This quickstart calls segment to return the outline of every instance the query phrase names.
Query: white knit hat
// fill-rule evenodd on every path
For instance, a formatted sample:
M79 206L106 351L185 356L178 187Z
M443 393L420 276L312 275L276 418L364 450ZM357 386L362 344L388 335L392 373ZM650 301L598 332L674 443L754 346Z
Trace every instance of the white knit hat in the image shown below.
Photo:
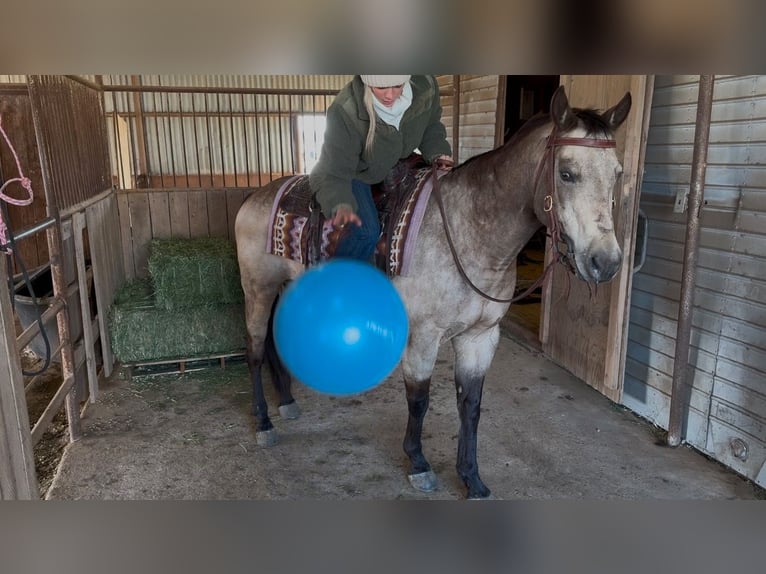
M363 83L371 87L385 87L398 86L403 84L409 80L411 76L409 75L359 75Z

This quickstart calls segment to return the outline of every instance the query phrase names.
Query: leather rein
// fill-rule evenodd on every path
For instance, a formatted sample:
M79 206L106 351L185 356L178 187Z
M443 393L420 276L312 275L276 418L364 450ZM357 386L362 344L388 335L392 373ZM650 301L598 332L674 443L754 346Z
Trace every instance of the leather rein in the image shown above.
M450 232L437 175L437 162L432 163L433 191L441 216L447 240L458 271L463 278L474 291L483 297L491 301L501 303L513 303L525 298L545 282L553 265L558 262L566 266L570 272L574 272L574 266L570 260L572 254L562 254L557 246L561 243L560 225L553 212L553 196L555 192L555 164L553 156L556 147L565 146L576 146L606 149L616 147L616 142L610 139L557 137L555 125L547 139L544 153L537 167L533 192L533 196L536 194L545 165L550 162L550 195L545 196L543 209L549 216L549 222L548 227L554 252L554 256L546 267L542 275L527 289L522 293L510 298L498 298L491 296L483 291L473 283L466 273L461 263Z

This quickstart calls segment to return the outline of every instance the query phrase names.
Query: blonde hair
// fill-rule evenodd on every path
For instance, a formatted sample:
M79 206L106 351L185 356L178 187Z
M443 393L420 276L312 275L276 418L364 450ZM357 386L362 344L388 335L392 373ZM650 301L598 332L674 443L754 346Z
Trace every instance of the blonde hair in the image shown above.
M374 95L370 86L365 84L364 89L364 95L363 99L366 111L368 112L369 118L369 126L365 142L364 151L365 155L369 158L372 153L372 149L375 137L377 119L377 115L374 108L373 101Z

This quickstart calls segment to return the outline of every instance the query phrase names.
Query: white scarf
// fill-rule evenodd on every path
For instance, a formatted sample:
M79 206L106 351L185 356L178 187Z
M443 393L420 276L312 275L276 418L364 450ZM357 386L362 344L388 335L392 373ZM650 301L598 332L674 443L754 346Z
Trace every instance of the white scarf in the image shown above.
M385 123L398 129L403 115L410 106L412 102L412 89L409 81L405 83L401 96L389 107L384 106L373 94L373 106L376 113Z

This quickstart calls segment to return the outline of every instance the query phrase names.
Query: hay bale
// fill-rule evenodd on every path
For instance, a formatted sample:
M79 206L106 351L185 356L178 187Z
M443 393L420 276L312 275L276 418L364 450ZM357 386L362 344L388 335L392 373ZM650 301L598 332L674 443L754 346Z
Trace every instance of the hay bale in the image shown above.
M123 363L136 363L166 359L181 359L239 352L245 348L245 329L244 308L243 304L208 305L173 311L163 309L156 304L153 296L151 282L147 280L138 280L128 283L116 293L115 300L109 314L109 322L112 347L116 358Z
M235 245L229 240L217 238L200 238L196 239L169 239L155 240L151 242L148 269L153 282L157 305L161 308L169 310L208 305L216 305L242 303L243 299Z

